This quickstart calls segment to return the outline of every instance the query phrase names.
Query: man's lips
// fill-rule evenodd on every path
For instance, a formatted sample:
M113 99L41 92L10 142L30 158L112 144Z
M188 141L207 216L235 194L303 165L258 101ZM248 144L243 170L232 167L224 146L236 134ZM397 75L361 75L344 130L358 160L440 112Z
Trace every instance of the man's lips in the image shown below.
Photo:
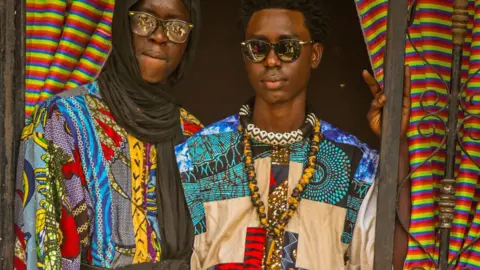
M148 57L156 59L161 60L167 61L168 59L163 53L151 51L145 51L147 52L143 52L142 54Z
M265 86L265 87L269 89L274 90L278 89L284 86L284 84L288 81L284 78L280 77L269 77L271 78L264 79L261 81Z

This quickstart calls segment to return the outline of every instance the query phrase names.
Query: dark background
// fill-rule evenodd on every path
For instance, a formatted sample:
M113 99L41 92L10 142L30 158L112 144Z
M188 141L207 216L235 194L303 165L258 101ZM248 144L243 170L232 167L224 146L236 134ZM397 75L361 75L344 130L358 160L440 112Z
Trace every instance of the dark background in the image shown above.
M379 148L379 139L370 131L366 117L372 96L361 75L363 69L370 69L370 65L367 52L353 0L326 0L325 4L331 20L331 33L326 44L322 62L319 69L314 72L308 89L309 93L308 101L312 106L318 117L354 135L374 148ZM241 105L253 95L253 91L248 82L246 73L244 69L240 46L243 37L236 25L239 0L202 0L202 26L198 53L192 69L185 80L179 85L174 94L185 108L196 116L206 125L238 112Z

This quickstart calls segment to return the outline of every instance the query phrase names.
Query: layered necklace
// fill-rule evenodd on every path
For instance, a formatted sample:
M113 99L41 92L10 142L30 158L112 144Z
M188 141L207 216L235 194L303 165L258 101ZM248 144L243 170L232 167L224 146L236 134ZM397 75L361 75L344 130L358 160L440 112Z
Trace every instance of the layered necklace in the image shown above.
M283 237L285 228L297 210L302 195L309 183L315 172L316 158L322 137L320 130L320 123L313 113L307 114L306 120L300 129L289 133L273 133L262 130L255 126L251 122L251 111L249 105L243 105L240 115L240 123L238 127L239 131L243 134L244 154L244 160L247 172L248 182L252 204L256 208L261 225L266 232L266 243L265 248L266 252L265 261L265 265L269 268L272 264L272 258L277 247L277 240ZM302 140L304 135L311 133L310 148L308 155L308 162L303 172L301 179L294 189L287 201L289 207L282 213L278 222L269 222L266 212L266 207L260 196L253 159L251 142L252 138L262 143L276 146L280 145L285 146L283 142L287 140L289 144ZM258 138L259 133L264 135ZM300 133L301 139L298 138ZM251 128L247 127L254 126Z
M251 108L250 104L246 104L241 107L239 114L241 121L245 128L245 131L254 139L259 142L264 143L270 145L279 146L283 146L290 145L303 140L305 135L310 134L314 126L317 119L314 113L308 113L305 121L301 127L295 131L283 133L268 132L259 128L254 124L252 123Z

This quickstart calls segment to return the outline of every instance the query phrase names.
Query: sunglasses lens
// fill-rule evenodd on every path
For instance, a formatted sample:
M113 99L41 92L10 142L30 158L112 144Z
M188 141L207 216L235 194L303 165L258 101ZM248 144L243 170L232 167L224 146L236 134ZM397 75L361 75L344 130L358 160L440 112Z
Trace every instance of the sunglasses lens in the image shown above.
M277 54L281 61L288 62L292 62L296 60L300 55L301 46L299 41L297 40L282 40L275 45L275 50Z
M147 36L154 32L157 27L157 21L154 17L146 15L147 14L138 13L134 13L131 17L131 28L134 33L141 36Z
M165 26L165 32L169 39L171 41L175 43L184 43L187 39L191 30L189 26L186 22L173 20L171 21L166 21Z
M243 47L243 53L250 61L255 62L260 62L264 60L268 54L270 48L268 43L258 40L253 40L246 42L246 43Z

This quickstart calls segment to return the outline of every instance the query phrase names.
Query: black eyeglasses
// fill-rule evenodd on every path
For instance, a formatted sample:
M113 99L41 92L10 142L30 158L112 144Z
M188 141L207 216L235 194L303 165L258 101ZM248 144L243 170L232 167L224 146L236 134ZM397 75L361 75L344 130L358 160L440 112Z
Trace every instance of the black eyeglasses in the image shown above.
M130 11L129 14L131 19L130 23L132 31L136 34L145 37L150 35L156 31L161 24L162 27L165 34L171 42L178 43L183 43L187 40L191 30L194 26L193 24L180 20L163 20L156 17L150 14L143 12L134 11Z
M271 43L261 40L257 40L249 40L241 43L242 45L242 51L245 57L251 61L255 63L263 62L269 53L271 48L274 48L275 53L280 60L284 62L292 62L298 59L301 53L301 46L307 44L313 44L315 41L304 41L293 39L280 40L280 41L275 43Z

